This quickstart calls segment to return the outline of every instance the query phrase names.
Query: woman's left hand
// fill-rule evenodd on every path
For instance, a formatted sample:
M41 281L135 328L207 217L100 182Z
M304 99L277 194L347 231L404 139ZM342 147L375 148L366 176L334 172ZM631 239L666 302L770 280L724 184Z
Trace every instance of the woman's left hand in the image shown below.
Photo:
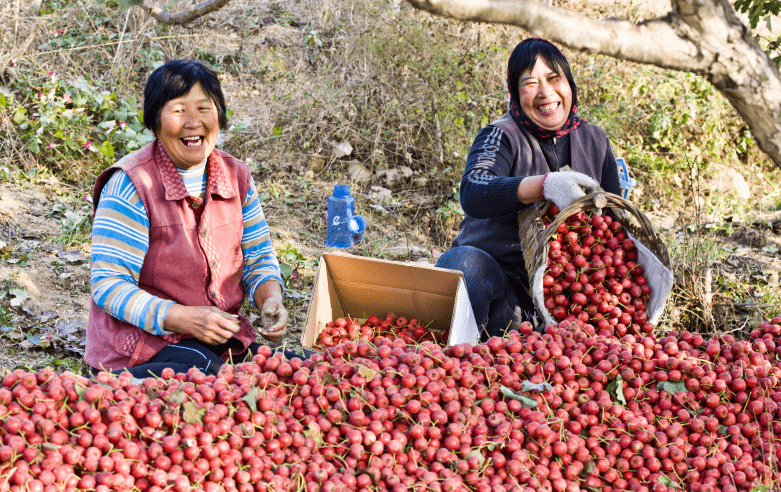
M289 317L288 313L283 304L282 297L282 287L277 281L269 280L261 284L256 290L254 294L255 305L260 309L261 326L258 330L259 334L268 339L275 340L279 339L285 335L286 327Z
M286 327L289 317L288 313L283 304L281 297L274 296L266 299L261 308L261 327L259 331L262 336L268 339L278 339L284 336L286 331Z

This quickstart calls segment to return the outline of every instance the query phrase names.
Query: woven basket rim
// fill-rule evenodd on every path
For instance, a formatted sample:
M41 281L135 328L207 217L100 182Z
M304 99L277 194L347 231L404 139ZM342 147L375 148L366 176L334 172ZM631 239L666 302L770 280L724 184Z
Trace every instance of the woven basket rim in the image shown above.
M638 207L616 194L598 190L577 199L559 213L551 223L545 226L541 219L547 212L552 203L544 199L521 210L518 215L519 234L530 291L540 266L548 260L549 244L556 231L557 227L571 216L582 211L593 211L599 209L621 222L625 230L649 249L662 263L666 268L671 269L669 255L666 245L646 216ZM638 225L632 224L630 216L634 218ZM597 203L605 204L600 208Z

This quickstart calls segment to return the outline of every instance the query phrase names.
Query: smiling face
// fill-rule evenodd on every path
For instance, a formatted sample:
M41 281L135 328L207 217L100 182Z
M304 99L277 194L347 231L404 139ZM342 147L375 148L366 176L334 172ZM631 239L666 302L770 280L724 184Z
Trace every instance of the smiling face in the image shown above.
M522 73L519 79L519 97L522 110L531 121L541 128L547 130L557 130L563 126L570 112L572 105L572 90L566 77L558 74L549 67L544 58L539 56L532 69L528 69Z
M219 133L219 122L217 109L214 101L205 94L200 84L195 84L189 92L178 98L169 100L163 107L159 116L160 125L156 134L168 155L176 166L180 168L191 168L202 164L215 147Z

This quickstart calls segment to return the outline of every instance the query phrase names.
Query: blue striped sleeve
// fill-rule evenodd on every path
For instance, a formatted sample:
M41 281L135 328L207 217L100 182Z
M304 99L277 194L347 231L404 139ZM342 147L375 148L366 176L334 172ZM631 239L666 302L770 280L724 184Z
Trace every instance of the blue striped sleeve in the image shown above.
M242 275L242 285L251 302L255 305L254 296L257 287L269 280L277 281L282 287L284 293L284 284L282 280L278 262L272 246L270 230L266 221L253 180L251 179L248 193L242 208L244 226L241 241L241 246L244 257L244 265Z
M127 174L121 170L114 173L102 191L95 215L92 234L91 267L91 295L96 304L114 317L138 327L155 335L166 335L171 333L163 328L166 315L174 302L151 295L138 287L141 269L149 246L149 222L146 210L135 187Z

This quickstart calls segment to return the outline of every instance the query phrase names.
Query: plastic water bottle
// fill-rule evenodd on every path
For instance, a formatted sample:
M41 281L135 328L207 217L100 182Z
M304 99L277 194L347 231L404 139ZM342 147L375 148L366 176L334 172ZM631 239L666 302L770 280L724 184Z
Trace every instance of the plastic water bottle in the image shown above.
M362 216L354 215L355 200L350 194L349 186L336 184L333 193L328 199L328 219L326 239L326 245L332 247L348 248L361 241L366 227L366 221Z

